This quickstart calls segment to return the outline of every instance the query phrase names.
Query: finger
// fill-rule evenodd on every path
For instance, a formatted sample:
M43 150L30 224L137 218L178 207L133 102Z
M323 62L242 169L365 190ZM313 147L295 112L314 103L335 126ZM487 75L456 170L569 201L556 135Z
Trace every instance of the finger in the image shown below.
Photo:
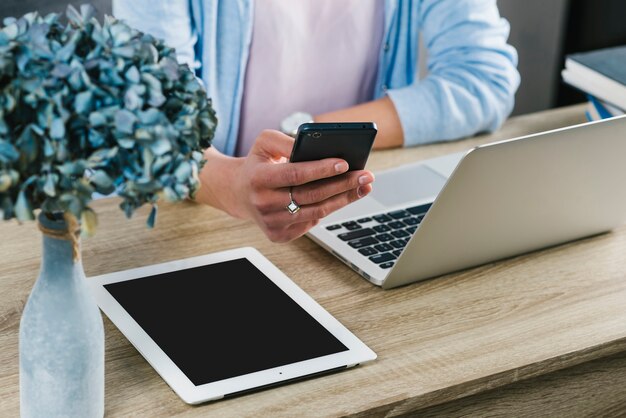
M266 232L266 234L271 241L279 243L283 243L288 242L300 237L310 230L313 227L317 225L320 221L311 221L309 222L301 222L289 225L285 227L281 228L271 229Z
M371 192L372 188L370 183L334 196L322 202L317 203L317 204L301 206L301 209L295 215L297 221L302 222L319 220L355 201L365 196Z
M283 158L289 158L294 144L294 139L291 137L281 132L273 130L264 130L256 139L250 151L249 156L255 156L267 159L277 160Z
M285 209L268 214L264 219L267 225L271 227L277 228L281 225L290 225L305 222L316 221L321 219L351 203L365 196L371 192L372 188L370 183L334 196L322 202L310 205L302 205L298 212L291 214Z
M287 230L288 232L288 237L289 241L293 240L302 236L308 232L308 231L319 223L319 220L313 220L315 221L305 222L290 225Z
M259 174L260 179L266 187L273 188L280 188L296 186L323 179L333 177L348 171L348 165L344 160L336 158L322 159L324 160L281 164L267 164Z
M370 171L360 170L359 171L349 172L342 175L309 183L292 188L292 197L299 205L310 205L327 200L331 197L367 184L371 184L374 180L374 176Z

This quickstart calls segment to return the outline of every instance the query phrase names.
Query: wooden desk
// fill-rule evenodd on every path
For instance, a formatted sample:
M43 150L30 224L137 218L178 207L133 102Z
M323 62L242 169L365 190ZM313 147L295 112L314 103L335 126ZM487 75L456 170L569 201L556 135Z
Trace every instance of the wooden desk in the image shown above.
M233 219L213 209L189 203L161 206L156 230L147 230L144 225L147 209L126 222L114 198L95 203L101 224L97 236L84 242L84 262L88 276L247 245L258 249L378 354L378 360L351 370L197 407L185 405L106 318L106 411L108 416L207 416L277 416L398 415L417 412L428 415L499 412L504 414L571 415L626 412L626 226L610 233L386 292L370 284L305 237L287 245L272 244L250 223ZM18 327L22 309L37 274L40 256L40 237L33 223L21 226L12 223L0 225L0 410L4 416L18 416ZM511 119L498 133L458 142L374 153L370 167L376 170L464 149L481 143L583 122L583 107L577 106Z

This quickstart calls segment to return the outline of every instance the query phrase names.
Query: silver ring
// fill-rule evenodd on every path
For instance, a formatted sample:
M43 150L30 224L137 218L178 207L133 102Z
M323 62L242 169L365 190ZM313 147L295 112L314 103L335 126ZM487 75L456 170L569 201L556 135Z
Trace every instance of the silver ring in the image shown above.
M290 203L285 207L292 215L299 211L302 208L297 204L299 203L295 202L292 196L292 189L290 186L288 191L289 195Z

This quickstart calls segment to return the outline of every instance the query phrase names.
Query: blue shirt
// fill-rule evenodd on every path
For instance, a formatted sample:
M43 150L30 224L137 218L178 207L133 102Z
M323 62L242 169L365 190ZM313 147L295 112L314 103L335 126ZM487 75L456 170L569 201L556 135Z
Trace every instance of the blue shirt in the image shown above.
M403 129L405 146L455 139L498 128L511 112L519 80L516 50L507 43L509 24L499 14L495 0L385 0L385 26L373 99L388 95L396 107ZM114 15L141 30L163 39L177 50L180 61L189 63L203 80L218 116L219 122L213 144L220 151L233 156L236 147L245 73L252 33L254 0L113 0ZM428 52L428 76L420 81L418 73L419 33Z

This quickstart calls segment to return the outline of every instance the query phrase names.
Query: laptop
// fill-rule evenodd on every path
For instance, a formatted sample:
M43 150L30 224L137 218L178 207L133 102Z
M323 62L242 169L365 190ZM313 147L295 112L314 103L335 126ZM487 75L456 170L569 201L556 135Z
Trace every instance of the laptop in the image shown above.
M468 151L402 166L376 174L374 189L368 196L331 214L308 232L308 236L372 283L386 289L392 288L611 230L626 220L626 116L559 129L480 146Z

